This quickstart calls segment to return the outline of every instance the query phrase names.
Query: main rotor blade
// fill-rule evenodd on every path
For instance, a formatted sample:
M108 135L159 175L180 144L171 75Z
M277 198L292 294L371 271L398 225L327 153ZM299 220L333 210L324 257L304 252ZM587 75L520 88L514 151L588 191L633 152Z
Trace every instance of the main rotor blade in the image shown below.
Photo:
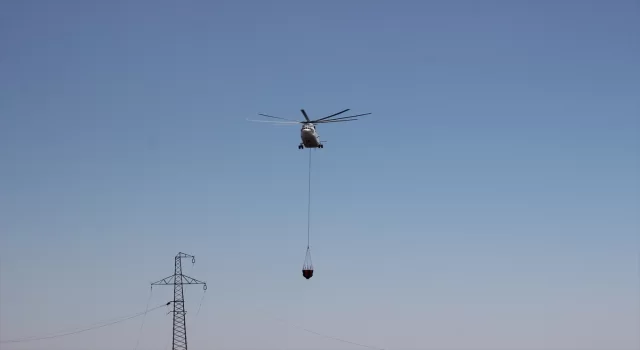
M301 109L301 111L305 118L307 122L310 122L310 120L307 115L304 109Z
M344 119L342 120L325 120L317 122L315 123L318 124L331 123L340 122L344 122L355 121L359 119Z
M322 123L338 121L346 121L357 120L356 117L372 114L373 113L366 113L364 114L355 115L351 116L343 117L327 120L323 120L316 122L318 123Z
M355 115L351 116L343 117L332 119L330 120L334 121L337 120L341 120L346 119L353 118L366 115L373 114L371 113L367 113L363 114Z
M337 113L331 115L327 117L322 118L314 120L313 122L318 122L324 120L326 120L330 118L334 117L339 114L341 114L349 110L348 108L343 111L341 111Z
M291 121L282 121L284 122L277 121L263 120L259 120L247 119L248 121L257 122L267 123L278 124L286 124L290 125L295 124L301 124L301 122Z
M271 115L261 114L259 112L259 115L271 118L285 120L290 121L292 121L299 122L291 119L288 119L280 117L270 116Z
M343 113L350 110L351 109L346 109L342 111L326 117L316 120L315 120L316 122L319 121L325 120L333 117Z

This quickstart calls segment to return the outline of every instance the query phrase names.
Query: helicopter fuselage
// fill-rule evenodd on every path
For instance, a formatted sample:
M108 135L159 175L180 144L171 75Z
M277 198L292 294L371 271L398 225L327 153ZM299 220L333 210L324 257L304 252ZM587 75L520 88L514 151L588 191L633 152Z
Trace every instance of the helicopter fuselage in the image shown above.
M301 143L298 148L300 149L307 148L323 148L323 145L320 140L319 135L316 130L314 124L310 123L304 123L301 129Z

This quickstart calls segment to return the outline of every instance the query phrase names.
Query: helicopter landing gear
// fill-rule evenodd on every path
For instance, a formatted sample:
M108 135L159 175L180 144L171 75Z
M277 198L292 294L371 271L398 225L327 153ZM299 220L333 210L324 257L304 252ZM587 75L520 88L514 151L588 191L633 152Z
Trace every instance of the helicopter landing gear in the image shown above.
M305 148L303 144L301 143L298 147L298 149L303 149ZM318 148L322 148L324 147L323 144L320 144L316 147Z

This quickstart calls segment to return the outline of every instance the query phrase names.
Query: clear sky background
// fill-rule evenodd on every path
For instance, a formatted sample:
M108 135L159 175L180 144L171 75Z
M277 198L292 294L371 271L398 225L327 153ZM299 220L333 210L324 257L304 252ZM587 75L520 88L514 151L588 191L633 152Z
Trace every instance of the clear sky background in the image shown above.
M203 293L200 286L187 287L188 338L191 349L261 350L265 349L326 350L358 348L301 331L294 326L392 350L409 349L587 349L628 350L640 347L640 138L640 4L636 1L186 1L2 1L0 15L0 339L41 335L145 310L151 282L173 274L173 257L180 251L196 255L196 265L185 260L185 273L209 283L201 309L197 312ZM247 122L259 112L302 120L301 107L316 118L349 108L355 113L374 113L354 123L321 125L318 130L327 147L313 152L311 241L316 276L306 281L300 271L306 250L307 150L298 150L299 128ZM2 350L134 350L142 319L136 320L62 339L1 345ZM162 309L147 315L138 349L164 349L171 337L171 316ZM171 287L153 288L151 307L172 299Z

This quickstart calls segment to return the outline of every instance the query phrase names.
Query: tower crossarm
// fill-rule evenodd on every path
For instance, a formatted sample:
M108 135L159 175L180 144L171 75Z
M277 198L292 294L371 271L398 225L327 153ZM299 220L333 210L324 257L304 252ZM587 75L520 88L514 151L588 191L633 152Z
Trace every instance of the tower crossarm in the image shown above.
M203 282L191 277L184 275L182 275L182 283L185 284L201 284L205 286L205 290L206 288L206 282Z
M198 285L196 284L204 285L205 290L206 288L206 282L200 281L194 278L184 275L181 276L182 280L182 283L176 283L176 277L177 276L173 275L152 283L151 284L152 286L157 285L174 285L179 284L192 285Z
M175 285L175 275L174 275L167 277L158 281L151 283L152 287L154 285Z

